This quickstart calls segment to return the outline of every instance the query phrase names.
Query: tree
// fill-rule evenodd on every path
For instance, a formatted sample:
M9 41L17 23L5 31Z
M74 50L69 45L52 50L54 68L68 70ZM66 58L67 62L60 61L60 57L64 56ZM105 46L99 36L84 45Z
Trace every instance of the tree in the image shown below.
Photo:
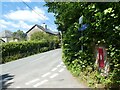
M58 41L58 36L47 34L49 33L41 32L36 32L31 35L31 40L39 41L37 40L42 41L48 41L49 42L54 41Z
M81 70L84 72L86 68L84 67L90 66L93 70L93 65L95 60L94 55L94 49L96 45L103 44L108 50L108 58L110 61L110 65L111 69L110 74L111 75L109 78L111 82L108 82L109 85L114 84L118 86L119 86L120 82L120 78L116 75L119 75L120 73L120 66L119 62L120 54L119 56L120 50L120 45L119 47L120 39L120 18L119 20L120 12L120 3L112 3L114 2L109 3L101 2L103 3L78 2L70 3L72 2L46 2L46 6L48 6L48 12L52 12L55 13L56 20L55 21L55 22L58 26L58 31L59 29L62 33L63 50L64 60L69 69L72 70L73 73L77 73L77 75L80 71ZM81 32L78 31L78 28L82 26L78 24L79 17L83 15L84 16L84 20L83 24L89 24L89 27L84 31L83 32L83 36L81 36ZM84 46L84 50L82 53L79 46L82 45Z
M17 38L21 41L27 40L26 39L26 34L21 30L17 30L17 31L13 33L13 38Z

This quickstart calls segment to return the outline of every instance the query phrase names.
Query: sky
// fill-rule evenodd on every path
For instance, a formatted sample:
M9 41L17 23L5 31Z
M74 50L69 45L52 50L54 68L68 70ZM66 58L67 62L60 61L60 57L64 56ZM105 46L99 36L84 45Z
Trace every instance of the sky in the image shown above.
M46 3L42 0L39 0L39 2L34 0L34 2L31 0L23 0L25 3L22 2L22 0L2 0L4 1L0 2L1 5L0 6L1 10L0 15L0 23L1 29L0 27L0 32L4 30L9 30L13 32L18 31L16 30L21 30L25 32L26 32L36 24L42 25L43 23L47 24L47 26L50 30L57 31L57 28L55 24L54 23L55 18L53 13L48 13L48 7L42 6ZM29 6L29 7L27 6L28 4ZM29 8L30 7L32 8Z

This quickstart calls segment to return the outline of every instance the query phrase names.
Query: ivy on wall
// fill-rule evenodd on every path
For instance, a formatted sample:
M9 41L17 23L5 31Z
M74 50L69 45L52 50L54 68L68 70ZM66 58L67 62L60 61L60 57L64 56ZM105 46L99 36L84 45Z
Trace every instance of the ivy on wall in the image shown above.
M119 78L120 72L120 45L120 18L119 20L120 12L120 3L116 3L110 2L109 3L103 2L99 3L81 2L46 2L46 6L48 6L48 12L52 12L55 13L55 17L56 17L55 23L58 25L58 29L62 32L62 40L63 46L62 44L63 54L63 59L69 70L75 75L82 78L83 79L91 86L98 87L107 87L105 88L112 87L120 87L120 76ZM94 68L95 59L95 47L100 45L104 45L104 46L107 50L107 59L109 60L110 64L110 71L108 76L106 77L102 77L98 71ZM82 26L78 24L79 17L83 15L84 17L83 24L89 24L89 27L85 30L81 32L77 29ZM82 52L81 48L81 45L83 45L84 49ZM83 36L81 36L81 33L83 33Z

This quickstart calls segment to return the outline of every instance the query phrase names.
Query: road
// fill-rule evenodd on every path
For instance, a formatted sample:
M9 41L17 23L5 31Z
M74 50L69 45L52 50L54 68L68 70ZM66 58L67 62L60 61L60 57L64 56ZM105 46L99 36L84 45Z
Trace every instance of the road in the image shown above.
M83 85L78 82L70 73L66 68L62 61L61 49L55 49L57 50L53 50L46 52L34 55L24 58L14 61L4 64L0 65L0 68L2 68L2 73L0 77L1 78L2 76L2 79L0 79L0 83L2 83L3 88L85 88L87 87Z

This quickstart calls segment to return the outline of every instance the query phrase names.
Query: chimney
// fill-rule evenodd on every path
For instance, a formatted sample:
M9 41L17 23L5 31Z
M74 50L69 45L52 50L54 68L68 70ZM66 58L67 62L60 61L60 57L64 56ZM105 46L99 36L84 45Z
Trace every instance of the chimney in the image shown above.
M47 26L44 22L43 25L43 26L45 30L47 30Z

